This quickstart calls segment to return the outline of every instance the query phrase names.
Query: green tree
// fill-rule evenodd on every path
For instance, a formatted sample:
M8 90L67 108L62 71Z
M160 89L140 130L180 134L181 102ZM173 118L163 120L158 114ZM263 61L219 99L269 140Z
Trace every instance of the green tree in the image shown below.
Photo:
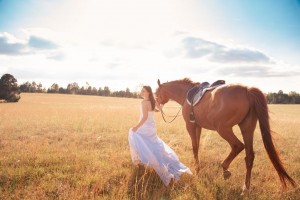
M111 92L108 86L105 86L103 92L103 96L110 96Z
M292 91L288 94L290 98L290 103L295 104L300 104L300 95L294 91Z
M5 74L1 77L0 82L0 99L4 99L9 102L18 102L21 97L20 96L20 91L17 83L17 79L15 79L13 75L9 74Z
M34 93L36 92L37 88L37 83L36 85L35 81L33 81L29 89L29 92Z
M19 86L21 92L29 92L29 88L31 87L31 83L27 81L28 82L26 82L21 85L20 84L20 88Z
M53 83L49 89L48 88L48 93L58 93L59 91L59 85L57 83Z
M78 94L80 88L79 87L78 83L75 82L73 83L68 84L67 88L67 92L70 94Z
M37 92L42 93L43 91L43 87L41 83L40 82L37 86Z

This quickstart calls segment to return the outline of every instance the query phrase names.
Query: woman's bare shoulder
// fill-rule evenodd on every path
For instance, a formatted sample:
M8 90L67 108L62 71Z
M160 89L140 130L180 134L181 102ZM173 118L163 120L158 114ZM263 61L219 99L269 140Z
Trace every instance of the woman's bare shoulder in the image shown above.
M150 100L142 100L142 104L151 104Z
M143 107L150 108L151 108L151 102L148 100L143 100L141 103Z

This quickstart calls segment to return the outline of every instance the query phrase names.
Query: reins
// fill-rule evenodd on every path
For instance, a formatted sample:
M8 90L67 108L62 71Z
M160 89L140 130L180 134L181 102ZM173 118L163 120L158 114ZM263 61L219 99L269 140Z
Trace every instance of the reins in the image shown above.
M180 112L182 108L182 105L175 116L167 116L164 112L162 108L161 109L161 113L162 117L166 123L171 123L178 117ZM175 117L170 121L168 122L165 118L164 116L169 117Z

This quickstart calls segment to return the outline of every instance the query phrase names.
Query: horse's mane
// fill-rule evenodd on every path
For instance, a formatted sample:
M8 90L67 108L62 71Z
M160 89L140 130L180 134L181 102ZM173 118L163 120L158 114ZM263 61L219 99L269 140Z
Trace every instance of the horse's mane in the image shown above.
M171 82L178 83L188 85L194 85L192 86L199 84L198 82L194 82L189 78L183 78L185 79L175 80L177 81L173 81Z

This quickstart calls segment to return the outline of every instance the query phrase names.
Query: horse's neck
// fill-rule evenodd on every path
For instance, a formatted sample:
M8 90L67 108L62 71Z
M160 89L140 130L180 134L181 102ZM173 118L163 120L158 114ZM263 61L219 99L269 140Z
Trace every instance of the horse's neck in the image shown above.
M188 91L191 87L192 86L184 85L179 85L177 86L178 85L171 87L168 88L168 92L171 99L177 102L178 104L183 105L184 102L186 98L186 95Z

